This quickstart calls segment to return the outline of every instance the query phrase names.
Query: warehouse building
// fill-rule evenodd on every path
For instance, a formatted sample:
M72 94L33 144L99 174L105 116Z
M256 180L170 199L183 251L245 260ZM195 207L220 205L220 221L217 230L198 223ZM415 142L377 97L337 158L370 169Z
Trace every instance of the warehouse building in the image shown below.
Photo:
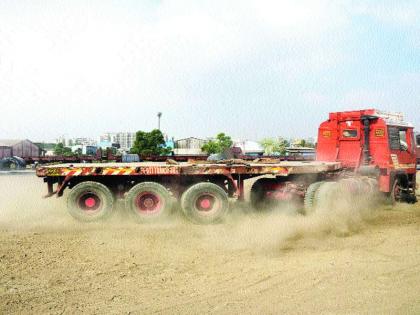
M40 157L42 154L42 149L27 139L19 139L15 140L7 139L0 139L0 159L7 157L18 156L23 158L32 157Z
M206 153L201 150L202 146L209 141L207 140L201 139L193 137L189 137L189 138L180 139L175 141L174 144L174 150L173 150L175 155L205 155Z

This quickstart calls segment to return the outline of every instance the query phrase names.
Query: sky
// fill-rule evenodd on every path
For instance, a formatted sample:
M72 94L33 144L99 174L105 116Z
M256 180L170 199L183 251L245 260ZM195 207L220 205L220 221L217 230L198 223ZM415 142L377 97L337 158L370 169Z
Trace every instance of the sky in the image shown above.
M49 141L61 137L97 137L106 131L148 131L157 127L157 112L162 112L161 129L165 133L176 138L190 137L208 137L223 131L235 138L258 140L265 137L310 137L316 135L318 125L333 111L370 108L401 112L420 130L420 1L328 1L324 0L266 1L126 1L86 1L43 1L1 0L0 5L0 138L26 138L36 141Z

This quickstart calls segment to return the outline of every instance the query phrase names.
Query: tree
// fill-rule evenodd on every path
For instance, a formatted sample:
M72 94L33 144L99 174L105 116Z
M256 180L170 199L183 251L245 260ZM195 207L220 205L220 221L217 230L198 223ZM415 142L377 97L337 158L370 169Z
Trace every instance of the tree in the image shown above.
M216 138L217 139L208 141L207 143L203 145L201 149L208 154L222 153L232 146L233 143L230 136L228 136L224 133L219 133L216 137Z
M138 131L136 134L136 138L134 142L133 146L130 151L131 153L138 154L144 156L148 156L167 155L171 153L171 148L167 148L165 145L165 140L163 135L161 131L157 129L155 129L150 132Z
M74 155L81 156L83 152L82 149L83 148L78 148L74 153L76 154Z
M313 143L304 139L296 139L293 143L294 146L297 147L306 147L313 148L316 146Z
M65 147L63 143L59 142L61 143L57 143L54 148L54 153L55 155L66 156L72 156L73 154L73 153L70 147Z
M309 148L315 148L315 144L313 142L306 140L305 139L304 144L303 146Z
M288 141L281 139L266 138L260 141L261 146L264 148L264 154L267 155L271 155L276 154L283 155L286 153L286 149L289 145Z

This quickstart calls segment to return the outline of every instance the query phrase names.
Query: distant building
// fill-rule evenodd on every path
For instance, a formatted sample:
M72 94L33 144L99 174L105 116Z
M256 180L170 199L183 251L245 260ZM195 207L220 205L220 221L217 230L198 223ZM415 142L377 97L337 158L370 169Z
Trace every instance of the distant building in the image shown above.
M168 148L174 149L175 145L175 142L173 138L171 139L166 139L165 142L165 147Z
M0 141L0 158L2 158L14 156L18 156L23 158L32 157L38 157L42 155L43 151L41 148L29 140L27 139L19 139L15 140L5 139Z
M123 150L128 150L132 148L136 137L136 133L134 132L109 132L100 136L100 143L115 143L119 144L120 148Z
M37 146L41 149L42 149L42 156L52 156L54 155L54 151L56 144L57 143L41 142L35 142L37 143L33 143Z
M44 154L44 156L54 156L55 154L53 149L47 149Z
M84 138L73 138L68 140L71 140L73 145L91 146L96 146L98 142L91 138L87 138L83 137Z
M75 145L71 147L73 153L74 152L79 152L83 155L96 155L97 149L98 149L97 146L87 145Z
M202 146L208 142L208 140L196 138L194 137L190 137L188 138L180 139L175 141L174 144L174 150L173 150L175 155L205 155L206 153L201 150Z
M63 135L56 140L57 143L63 143L64 146L68 147L72 147L77 145L86 146L95 146L97 145L97 141L93 140L95 139L85 137L69 138L65 138Z
M108 141L101 141L98 143L98 147L102 149L112 148L113 146L112 142Z
M240 148L242 154L252 156L259 156L263 155L264 151L263 147L258 143L254 141L246 140L242 141L236 141L233 146L233 148Z

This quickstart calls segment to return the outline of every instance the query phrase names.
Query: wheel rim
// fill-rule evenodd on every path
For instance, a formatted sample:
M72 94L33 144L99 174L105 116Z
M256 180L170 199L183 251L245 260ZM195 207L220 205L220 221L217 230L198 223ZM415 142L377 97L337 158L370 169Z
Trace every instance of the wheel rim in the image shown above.
M79 208L84 211L94 213L92 212L96 212L100 211L102 204L101 200L98 195L92 192L86 192L79 196L77 203Z
M393 192L393 198L395 201L399 201L400 199L401 191L399 186L398 183L395 183L394 186L392 194Z
M154 214L159 213L162 209L164 205L162 198L158 195L152 192L143 192L138 195L135 200L135 204L138 211L142 214Z
M221 203L215 195L208 193L203 193L205 194L200 194L196 199L194 204L196 209L199 213L204 215L213 213L218 211L221 207Z

